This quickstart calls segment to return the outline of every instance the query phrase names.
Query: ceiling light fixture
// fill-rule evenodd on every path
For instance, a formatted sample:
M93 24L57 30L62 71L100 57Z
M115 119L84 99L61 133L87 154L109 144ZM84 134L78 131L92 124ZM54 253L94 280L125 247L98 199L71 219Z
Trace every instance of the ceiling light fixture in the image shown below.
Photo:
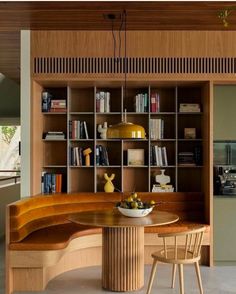
M127 118L126 109L122 112L122 122L115 125L109 127L107 131L107 138L114 139L145 139L145 131L143 127L139 125L134 124L130 122L127 122ZM116 59L116 40L114 34L113 27L113 23L114 17L110 18L112 21L112 34L114 42L114 58L115 62L121 62L121 58L120 54L121 50L121 38L120 33L122 29L124 23L124 99L128 98L127 97L127 17L126 10L124 10L121 16L121 22L119 32L119 55Z

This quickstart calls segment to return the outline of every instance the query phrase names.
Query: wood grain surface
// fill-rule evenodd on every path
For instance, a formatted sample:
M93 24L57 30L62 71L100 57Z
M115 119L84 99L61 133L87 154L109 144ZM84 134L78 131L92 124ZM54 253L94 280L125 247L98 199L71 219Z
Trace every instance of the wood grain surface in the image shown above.
M97 226L102 227L138 227L153 226L164 225L176 222L180 218L175 214L162 211L153 211L148 215L144 217L136 218L132 218L123 216L116 208L112 210L96 211L86 211L76 214L69 216L69 220L73 222L85 225Z

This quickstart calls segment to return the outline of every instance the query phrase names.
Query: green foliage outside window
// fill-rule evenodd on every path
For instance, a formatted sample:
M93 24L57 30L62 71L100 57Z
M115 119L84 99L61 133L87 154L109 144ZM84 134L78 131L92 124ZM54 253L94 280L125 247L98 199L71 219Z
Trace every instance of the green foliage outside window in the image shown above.
M14 135L17 128L16 126L2 126L2 137L3 141L7 143L8 144L10 144L11 140Z

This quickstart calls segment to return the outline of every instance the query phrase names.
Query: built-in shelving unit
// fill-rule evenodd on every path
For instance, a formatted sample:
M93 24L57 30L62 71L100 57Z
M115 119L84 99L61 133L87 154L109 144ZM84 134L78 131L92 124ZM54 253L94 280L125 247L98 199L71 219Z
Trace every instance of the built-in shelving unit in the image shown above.
M207 101L204 89L207 86L203 83L182 83L179 87L177 82L161 84L157 82L143 85L128 83L126 91L122 85L103 84L98 87L88 83L84 84L80 83L70 86L55 81L46 83L37 81L34 88L34 110L39 119L39 124L33 127L36 133L35 138L38 144L34 149L38 154L33 176L35 193L41 193L41 185L42 173L61 173L63 182L62 192L102 192L105 182L103 173L115 174L114 185L118 191L131 191L150 192L155 181L155 175L160 174L160 169L165 169L165 174L170 176L174 191L185 192L203 192L204 169L207 163L207 157L204 153L205 142L209 136L207 129L204 125L206 119L205 108ZM97 129L98 125L107 122L108 126L121 122L126 109L127 121L144 126L146 133L146 139L102 139ZM66 112L41 112L41 97L43 91L48 91L55 100L66 100ZM128 149L144 149L144 162L140 165L128 165L127 156ZM86 124L87 136L84 134L77 138L72 136L71 126L72 121L76 121L76 127ZM97 93L105 93L109 92L109 112L100 107ZM187 103L198 104L201 112L180 112L180 103ZM109 163L105 162L100 165L96 161L97 147L107 151ZM65 133L65 139L55 140L43 139L43 134L51 131ZM180 164L180 152L185 153L192 153L194 159L192 163ZM135 100L137 95L143 95L144 111L136 112ZM169 162L160 164L153 159L157 154L158 147L161 151L159 156L163 156L164 148ZM196 138L184 138L184 128L195 128ZM91 148L90 159L90 166L85 166L83 150ZM151 104L153 95L158 97L156 113L154 112ZM154 131L159 133L156 139L151 135L152 119L155 125ZM80 157L81 163L72 162L72 152ZM198 159L196 159L196 152L198 152Z

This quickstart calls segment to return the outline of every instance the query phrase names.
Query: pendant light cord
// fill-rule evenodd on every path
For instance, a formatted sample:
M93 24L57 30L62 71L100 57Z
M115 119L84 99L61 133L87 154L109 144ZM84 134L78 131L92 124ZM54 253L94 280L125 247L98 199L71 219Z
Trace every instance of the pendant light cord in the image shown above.
M125 63L124 61L125 68L124 73L125 71L125 85L124 98L126 98L127 92L127 23L126 14L126 10L124 10L124 22L125 26L124 30L125 28L124 43L124 49Z

